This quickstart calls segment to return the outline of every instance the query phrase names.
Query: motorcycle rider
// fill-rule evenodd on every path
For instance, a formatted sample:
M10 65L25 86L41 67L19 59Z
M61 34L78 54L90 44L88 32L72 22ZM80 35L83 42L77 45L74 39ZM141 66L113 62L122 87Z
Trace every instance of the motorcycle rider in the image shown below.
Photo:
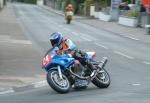
M74 58L78 60L79 60L82 65L85 65L86 57L85 59L84 52L76 48L76 45L69 39L63 37L62 33L58 32L55 32L50 35L50 40L52 47L56 47L56 46L60 49L56 51L58 52L56 53L60 54L63 50L64 51L69 54L73 55Z
M65 13L64 14L67 21L68 17L68 16L72 16L71 17L72 20L73 12L73 8L72 4L68 4L65 9Z
M72 4L68 4L66 7L66 12L68 10L69 11L73 11L73 7Z
M52 47L57 47L60 49L56 51L58 52L56 53L60 54L65 51L67 53L71 54L75 59L79 60L79 62L83 65L85 65L86 61L87 61L84 55L84 52L80 50L78 50L73 42L69 39L63 37L62 33L58 32L55 32L50 35L50 40ZM78 85L80 81L80 85L84 84L88 84L88 81L82 80L77 80L75 85Z

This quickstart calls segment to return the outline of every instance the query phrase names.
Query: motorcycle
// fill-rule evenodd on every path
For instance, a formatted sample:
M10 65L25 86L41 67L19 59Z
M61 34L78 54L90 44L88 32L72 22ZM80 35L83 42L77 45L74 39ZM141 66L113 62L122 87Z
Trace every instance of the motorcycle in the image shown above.
M73 17L73 12L71 11L66 11L65 16L67 22L65 23L70 24Z
M56 47L55 47L53 48L47 52L42 61L42 67L47 73L47 81L50 87L59 93L66 93L70 91L70 90L74 85L77 79L81 80L85 80L88 81L87 84L81 85L77 85L79 86L74 88L82 89L80 88L85 89L89 84L91 82L96 86L100 88L107 88L110 84L110 77L108 73L104 68L107 62L107 58L105 56L101 62L94 61L94 58L96 53L94 52L85 52L85 55L89 63L88 62L85 66L84 64L84 71L80 72L80 74L76 72L76 69L81 69L79 65L78 67L79 63L77 59L76 61L71 54L65 53L63 52L60 54L57 53L58 48ZM91 68L91 64L96 68L96 69Z

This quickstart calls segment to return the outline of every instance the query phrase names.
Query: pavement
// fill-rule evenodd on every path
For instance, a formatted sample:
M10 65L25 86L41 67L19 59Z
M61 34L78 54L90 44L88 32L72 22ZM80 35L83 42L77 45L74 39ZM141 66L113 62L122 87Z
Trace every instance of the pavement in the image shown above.
M79 16L75 15L74 18L74 20L79 22L87 24L98 29L100 29L111 32L117 35L127 38L138 41L144 42L146 43L150 43L150 35L147 35L147 31L146 28L138 28L125 26L118 24L119 23L115 21L107 22L97 19L91 18L92 17L87 17ZM60 15L64 16L64 13L62 11L53 9L53 8L46 6L40 6L43 8L56 13Z
M15 88L30 84L35 82L39 82L40 81L45 80L45 75L42 69L41 68L41 60L42 56L38 49L36 48L35 47L31 41L25 36L23 31L20 25L19 24L13 9L12 5L8 3L0 13L0 91L6 90L4 89L6 88L10 88L14 87Z
M150 35L147 35L147 33L146 28L139 28L129 27L121 25L116 22L107 22L96 19L83 19L81 20L77 20L79 21L86 24L91 25L91 26L96 28L98 29L102 29L113 33L113 34L121 36L127 38L134 40L143 42L148 43L150 43Z

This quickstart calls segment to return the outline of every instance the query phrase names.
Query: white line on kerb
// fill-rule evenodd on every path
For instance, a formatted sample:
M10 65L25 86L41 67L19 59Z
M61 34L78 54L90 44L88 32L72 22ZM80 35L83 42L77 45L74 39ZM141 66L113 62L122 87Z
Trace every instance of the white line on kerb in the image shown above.
M0 93L0 94L4 94L11 93L15 92L12 88L1 92Z
M137 40L135 41L141 40L136 38L131 37L127 37L133 40Z
M141 40L130 36L126 36L125 34L121 36L123 36L129 38L133 40L137 40L135 41Z
M134 57L129 56L125 54L118 51L115 51L113 52L119 55L123 56L129 59L134 59Z
M101 44L97 43L95 43L96 45L106 49L110 49L109 48Z
M150 62L145 62L145 61L142 63L150 65Z

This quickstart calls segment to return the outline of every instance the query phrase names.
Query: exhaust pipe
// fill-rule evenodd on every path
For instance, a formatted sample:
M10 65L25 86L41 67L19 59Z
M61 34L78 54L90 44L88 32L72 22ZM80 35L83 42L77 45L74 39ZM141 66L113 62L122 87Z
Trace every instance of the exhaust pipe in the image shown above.
M69 71L71 74L80 79L86 80L85 79L87 80L90 79L90 76L82 77L78 75L71 70L71 69L70 67Z
M106 64L108 61L107 57L103 57L103 58L99 65L97 65L101 68L104 68Z

